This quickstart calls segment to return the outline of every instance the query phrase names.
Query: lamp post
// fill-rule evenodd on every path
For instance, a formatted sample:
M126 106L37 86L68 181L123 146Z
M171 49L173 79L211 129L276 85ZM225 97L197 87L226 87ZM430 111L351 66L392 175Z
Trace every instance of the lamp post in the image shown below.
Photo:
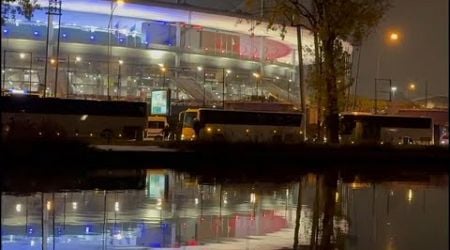
M407 91L408 95L408 98L411 99L412 95L412 93L416 90L416 86L414 82L413 82L409 84L408 87L408 93Z
M121 67L123 63L123 60L119 60L118 63L118 79L117 88L116 99L118 100L120 95L121 83Z
M392 99L395 98L395 94L397 90L397 87L396 86L391 86L390 89L391 93L392 91L392 96L390 92L390 100L392 103Z
M122 0L110 0L110 16L108 24L108 49L107 76L107 92L108 100L110 100L110 66L112 50L111 45L111 28L113 16L114 12L118 6L123 4L125 2Z
M387 42L390 44L395 45L399 42L400 38L400 34L398 32L392 31L387 34ZM384 46L383 45L377 55L376 72L376 78L379 78L380 76L380 70L381 58L383 51Z
M254 78L255 76L256 86L256 94L258 100L259 97L259 81L258 81L260 77L260 74L259 74L255 72L253 74Z
M290 102L290 93L291 87L290 89L290 84L292 81L290 78L288 81L288 102Z
M223 69L223 78L222 95L222 105L224 110L225 108L225 88L226 90L225 86L226 82L225 82L227 77L228 77L229 74L231 74L231 70L227 69L228 70ZM225 74L226 71L226 76Z
M165 67L161 67L161 71L163 74L163 87L165 90L166 86L166 68Z
M204 72L203 67L199 66L197 68L197 72L199 72L203 71L203 108L206 104L206 92L205 79L206 75L205 77L205 70Z

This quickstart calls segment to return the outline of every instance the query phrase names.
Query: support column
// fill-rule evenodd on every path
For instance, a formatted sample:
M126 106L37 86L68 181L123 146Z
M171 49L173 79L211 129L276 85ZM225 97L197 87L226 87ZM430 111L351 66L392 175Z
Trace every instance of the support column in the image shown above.
M52 69L51 59L53 56L56 49L54 45L54 29L53 22L54 18L52 14L50 14L50 9L48 9L48 13L47 24L46 48L46 55L44 65L44 83L43 96L46 97L52 94L53 93L54 83L54 78L49 77L51 76L55 77L54 76ZM50 88L50 91L47 91L47 88Z

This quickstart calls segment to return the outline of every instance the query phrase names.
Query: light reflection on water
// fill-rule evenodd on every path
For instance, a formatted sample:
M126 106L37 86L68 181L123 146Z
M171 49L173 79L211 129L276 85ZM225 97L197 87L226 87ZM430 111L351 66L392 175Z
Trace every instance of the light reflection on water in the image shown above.
M47 239L44 243L48 249L119 249L132 246L136 249L153 249L157 248L174 249L281 249L296 246L320 246L324 249L448 249L448 176L425 176L422 180L389 182L345 181L332 174L310 175L299 177L298 182L282 183L208 183L191 176L167 170L150 170L142 177L146 184L144 190L91 190L48 193L16 194L2 193L2 249L42 249L42 236ZM297 206L300 196L302 206ZM298 230L298 238L293 237Z

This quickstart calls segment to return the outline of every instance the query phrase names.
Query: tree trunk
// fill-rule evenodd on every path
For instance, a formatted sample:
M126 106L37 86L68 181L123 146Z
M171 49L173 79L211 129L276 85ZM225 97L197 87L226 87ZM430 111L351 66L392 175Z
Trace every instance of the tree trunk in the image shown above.
M321 85L321 81L320 81L317 87L317 116L317 138L321 138L321 117L322 111L321 113L322 107L322 101L323 90ZM319 50L319 43L318 32L315 31L313 34L314 36L314 44L315 64L315 70L317 75L322 76L321 60L321 56Z
M335 48L334 44L336 39L332 36L328 36L323 44L324 44L325 76L327 96L327 111L325 120L328 142L332 144L339 144L339 117L338 100L338 96L336 82L335 52Z
M301 203L302 195L302 178L300 178L299 184L298 195L296 212L296 216L294 234L295 234L294 237L293 250L296 250L300 248L299 241L299 231L300 227L301 211L302 207Z
M324 174L324 198L325 202L324 207L324 216L322 222L322 229L323 231L321 240L320 249L326 250L333 249L331 241L333 237L334 233L334 218L336 201L335 200L335 195L337 188L337 173L333 170Z

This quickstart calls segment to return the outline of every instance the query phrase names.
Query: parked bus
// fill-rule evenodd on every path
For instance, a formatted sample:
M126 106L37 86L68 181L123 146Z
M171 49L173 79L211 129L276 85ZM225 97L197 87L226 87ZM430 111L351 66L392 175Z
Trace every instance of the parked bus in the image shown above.
M226 110L201 108L199 109L188 109L179 114L180 124L181 140L225 141L232 142L283 142L292 143L301 141L301 135L300 131L302 119L302 114L298 113L250 111L234 110Z
M347 144L360 143L399 144L403 145L406 144L429 145L434 144L433 135L433 123L431 118L427 117L418 117L391 115L376 115L365 113L352 112L354 113L344 113L340 115L340 123L341 127L340 134L341 143Z
M144 140L149 140L162 141L165 137L164 133L165 129L168 129L169 123L168 125L167 117L165 116L148 116L148 124L146 130L145 128L144 136Z
M64 137L93 138L100 137L110 139L114 138L142 140L144 129L147 125L146 103L114 101L73 100L69 99L47 98L42 98L31 96L19 95L21 96L5 96L0 98L1 110L2 133L7 137Z

